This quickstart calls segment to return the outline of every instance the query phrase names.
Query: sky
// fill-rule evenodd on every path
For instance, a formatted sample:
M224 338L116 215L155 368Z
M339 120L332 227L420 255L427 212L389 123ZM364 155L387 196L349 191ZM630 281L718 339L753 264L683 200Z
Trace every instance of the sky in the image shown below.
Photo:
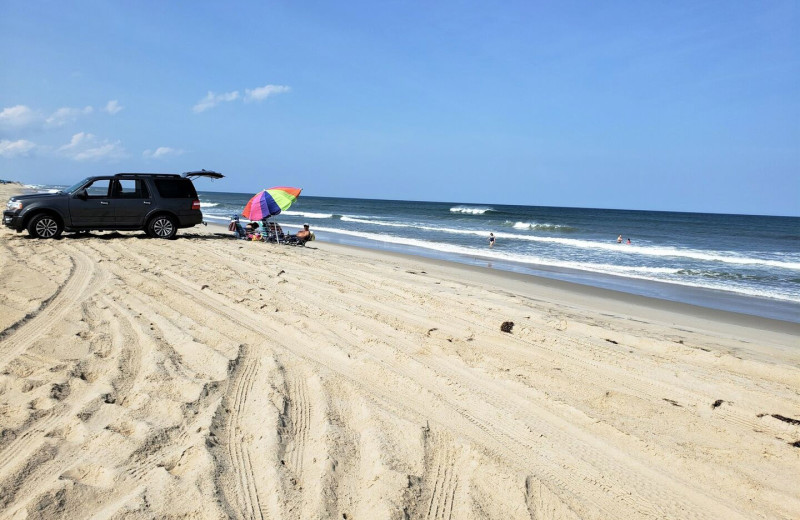
M201 169L221 171L226 179L195 183L200 190L254 193L270 186L298 186L306 195L411 200L800 216L800 1L536 1L478 2L348 1L161 2L0 0L0 178L38 184L70 184L84 177L119 172L182 172Z

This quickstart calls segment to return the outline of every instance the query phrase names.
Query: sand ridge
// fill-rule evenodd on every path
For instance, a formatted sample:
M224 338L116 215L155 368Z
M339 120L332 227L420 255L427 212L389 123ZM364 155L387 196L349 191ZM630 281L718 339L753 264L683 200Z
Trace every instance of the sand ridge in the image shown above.
M138 233L105 233L53 241L31 240L5 229L0 232L0 302L3 318L0 357L0 518L429 518L433 519L512 518L795 518L800 516L800 498L791 475L800 474L800 423L800 373L795 334L773 333L766 342L757 331L745 328L731 335L673 321L672 314L618 312L611 301L602 308L555 299L533 282L522 290L495 285L478 273L416 259L362 252L318 241L305 249L235 241L212 227L183 230L176 241L151 240ZM505 320L515 322L510 334L499 330Z

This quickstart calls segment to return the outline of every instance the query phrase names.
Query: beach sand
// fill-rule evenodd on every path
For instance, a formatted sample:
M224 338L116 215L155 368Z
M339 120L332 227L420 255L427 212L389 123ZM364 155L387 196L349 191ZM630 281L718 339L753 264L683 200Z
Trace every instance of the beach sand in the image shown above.
M146 239L142 233L102 233L44 241L3 228L0 237L0 518L484 519L800 518L800 326L491 270L333 245L320 240L301 248L232 240L222 227L182 229L175 241ZM15 187L1 186L0 200L5 200ZM514 322L510 334L500 330L503 322Z

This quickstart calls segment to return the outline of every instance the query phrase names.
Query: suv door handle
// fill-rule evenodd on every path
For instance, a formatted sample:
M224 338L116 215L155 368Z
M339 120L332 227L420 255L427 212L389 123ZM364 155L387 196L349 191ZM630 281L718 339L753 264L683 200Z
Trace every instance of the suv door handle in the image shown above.
M107 201L100 201L100 204L103 205L107 205L110 203Z
M143 203L146 205L150 205L152 203L149 201L144 201Z

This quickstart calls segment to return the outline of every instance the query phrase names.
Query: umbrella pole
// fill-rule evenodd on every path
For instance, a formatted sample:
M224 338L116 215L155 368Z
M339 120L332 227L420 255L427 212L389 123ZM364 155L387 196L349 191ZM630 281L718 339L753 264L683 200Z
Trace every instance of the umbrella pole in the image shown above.
M273 235L273 231L270 225L269 219L271 215L269 215L263 219L263 222L266 228L266 240L267 242L271 242L274 237L277 243L277 239L276 235Z

